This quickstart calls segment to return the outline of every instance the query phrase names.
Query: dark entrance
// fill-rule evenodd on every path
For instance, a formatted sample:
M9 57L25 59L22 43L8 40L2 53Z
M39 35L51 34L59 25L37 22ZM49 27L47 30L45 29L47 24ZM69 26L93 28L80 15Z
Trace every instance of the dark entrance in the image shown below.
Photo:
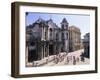
M37 60L38 56L36 53L36 50L29 50L28 58L28 62L32 62Z
M54 51L53 50L53 45L49 45L49 55L53 55Z

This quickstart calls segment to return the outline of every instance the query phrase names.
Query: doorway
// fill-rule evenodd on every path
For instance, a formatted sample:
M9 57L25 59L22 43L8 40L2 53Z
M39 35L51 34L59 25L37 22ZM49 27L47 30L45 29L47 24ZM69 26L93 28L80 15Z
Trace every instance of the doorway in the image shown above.
M53 45L49 45L49 55L53 55L54 52Z
M37 60L38 57L36 53L36 49L32 50L29 50L28 58L28 62L32 62Z

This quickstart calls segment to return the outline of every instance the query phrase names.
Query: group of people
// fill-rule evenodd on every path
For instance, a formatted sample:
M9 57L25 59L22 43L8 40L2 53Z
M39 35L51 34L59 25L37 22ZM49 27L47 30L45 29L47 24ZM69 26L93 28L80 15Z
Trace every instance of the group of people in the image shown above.
M62 54L57 54L59 55L55 55L54 58L54 62L56 65L59 61L60 62L64 61L65 63L65 64L69 64L70 63L74 65L77 65L75 64L81 61L84 62L85 60L84 56L71 56L73 55L68 56L67 54L60 55ZM64 60L65 58L65 61Z
M64 59L66 55L66 54L61 55L63 54L58 54L54 56L54 63L58 64L56 63L61 62L64 60Z
M54 55L54 57L52 61L56 64L60 63L60 62L64 61L65 66L66 65L71 63L71 64L75 65L79 62L81 61L84 62L85 60L84 56L80 55L81 56L69 55L65 53L61 54ZM48 58L47 58L45 63L43 64L48 64L49 60L48 62ZM35 66L39 66L38 63L34 63L33 65Z
M79 62L80 58L75 56L66 56L66 59L65 63L68 64L71 62L73 65L76 65L76 62Z

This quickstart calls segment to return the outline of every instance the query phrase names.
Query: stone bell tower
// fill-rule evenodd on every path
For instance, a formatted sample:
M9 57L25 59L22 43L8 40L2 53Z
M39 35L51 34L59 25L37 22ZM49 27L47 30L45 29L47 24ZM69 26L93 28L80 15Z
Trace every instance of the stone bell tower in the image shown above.
M68 28L68 23L66 19L67 18L63 18L62 22L61 23L61 34L62 46L61 51L64 52L68 52L69 48L68 50L69 37Z

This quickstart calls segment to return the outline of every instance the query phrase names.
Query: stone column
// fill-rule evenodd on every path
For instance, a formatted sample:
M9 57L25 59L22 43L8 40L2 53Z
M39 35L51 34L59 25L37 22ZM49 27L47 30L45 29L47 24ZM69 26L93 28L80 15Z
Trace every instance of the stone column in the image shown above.
M45 45L43 43L43 59L45 56Z
M41 47L41 59L43 59L43 44Z
M43 26L42 29L42 39L40 40L43 40Z
M49 45L48 43L47 52L49 58Z
M45 28L43 28L43 41L45 41Z

